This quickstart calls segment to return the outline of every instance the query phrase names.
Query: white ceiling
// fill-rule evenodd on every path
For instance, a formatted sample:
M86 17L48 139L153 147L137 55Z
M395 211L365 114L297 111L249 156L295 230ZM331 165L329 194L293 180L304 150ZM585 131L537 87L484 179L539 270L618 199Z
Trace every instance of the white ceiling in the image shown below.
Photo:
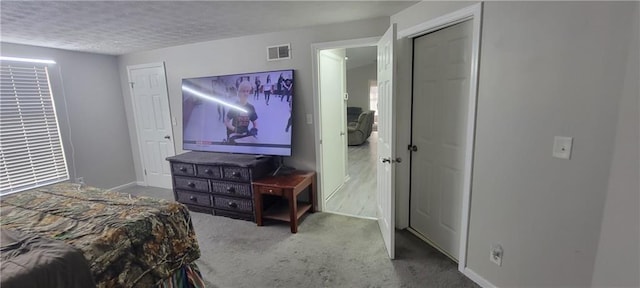
M332 23L338 23L371 18L389 16L415 3L415 1L200 1L166 1L162 2L148 1L121 1L117 2L103 1L4 1L0 2L0 41L5 42L115 55L205 41L293 29Z

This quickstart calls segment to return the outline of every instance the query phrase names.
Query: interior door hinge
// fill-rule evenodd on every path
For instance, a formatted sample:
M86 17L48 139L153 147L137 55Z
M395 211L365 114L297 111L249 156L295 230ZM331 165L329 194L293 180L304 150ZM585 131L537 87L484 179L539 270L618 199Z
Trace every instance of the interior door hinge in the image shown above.
M144 169L144 174L147 175L147 171L148 170Z
M132 90L134 87L134 82L129 82L131 86Z

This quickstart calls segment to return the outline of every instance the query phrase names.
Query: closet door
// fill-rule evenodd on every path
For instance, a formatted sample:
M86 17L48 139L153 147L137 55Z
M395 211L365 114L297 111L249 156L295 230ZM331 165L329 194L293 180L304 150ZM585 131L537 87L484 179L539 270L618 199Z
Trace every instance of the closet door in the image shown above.
M463 22L419 37L414 38L413 79L412 143L417 147L417 151L412 152L411 167L411 190L410 227L428 239L431 244L455 260L459 259L459 247L467 126L468 100L471 60L472 20Z

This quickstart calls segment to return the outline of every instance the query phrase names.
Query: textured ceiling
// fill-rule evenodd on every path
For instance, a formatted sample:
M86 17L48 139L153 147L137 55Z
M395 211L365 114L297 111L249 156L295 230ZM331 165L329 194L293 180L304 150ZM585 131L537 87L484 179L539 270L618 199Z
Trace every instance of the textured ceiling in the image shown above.
M180 1L176 2L138 1L4 1L0 2L0 41L5 42L115 55L205 41L293 29L325 24L345 22L391 15L415 3L415 1L216 1Z

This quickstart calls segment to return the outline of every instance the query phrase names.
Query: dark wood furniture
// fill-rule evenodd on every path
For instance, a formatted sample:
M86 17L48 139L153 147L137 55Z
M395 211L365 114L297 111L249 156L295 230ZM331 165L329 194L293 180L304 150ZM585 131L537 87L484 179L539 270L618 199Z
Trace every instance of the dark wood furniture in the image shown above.
M191 211L207 213L234 218L254 221L255 215L251 182L267 175L274 168L272 157L251 155L205 152L189 152L167 158L170 163L173 182L174 197L177 201L186 205Z
M272 219L290 222L291 233L297 233L298 220L303 216L305 212L315 212L316 200L316 172L294 171L290 174L267 177L253 181L254 201L256 209L256 222L258 226L263 226L263 219ZM274 204L265 211L263 211L263 195L271 195L283 197L288 201ZM305 190L309 190L309 202L298 202L298 195Z

